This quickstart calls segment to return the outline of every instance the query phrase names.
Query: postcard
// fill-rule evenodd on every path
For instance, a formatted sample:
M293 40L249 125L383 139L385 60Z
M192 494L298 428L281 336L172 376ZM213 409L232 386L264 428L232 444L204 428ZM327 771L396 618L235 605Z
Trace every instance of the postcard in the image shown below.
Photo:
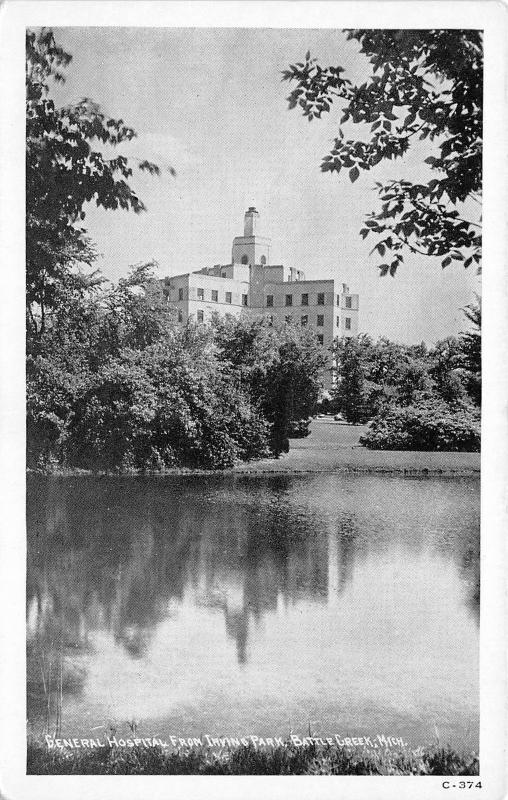
M2 545L2 695L1 793L8 800L103 797L254 798L502 798L506 793L505 543L507 438L506 315L506 8L492 2L301 2L10 2L2 8L2 256L6 285L2 300L2 451L5 527Z

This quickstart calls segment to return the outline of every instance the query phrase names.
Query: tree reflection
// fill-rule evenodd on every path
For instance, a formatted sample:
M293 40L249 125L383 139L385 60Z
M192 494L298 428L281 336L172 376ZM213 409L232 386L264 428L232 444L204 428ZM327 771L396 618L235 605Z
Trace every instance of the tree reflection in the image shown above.
M407 548L423 549L428 531L414 523L414 510L401 504L390 513L379 502L388 484L373 478L364 502L359 502L358 491L347 493L335 482L335 497L315 479L300 483L289 476L255 479L218 476L209 478L30 479L27 500L28 545L27 608L29 718L43 714L48 702L41 665L63 658L63 696L80 693L86 679L86 655L94 646L99 632L108 634L133 659L143 659L149 652L157 627L185 602L222 613L226 635L235 643L237 663L242 667L249 661L249 641L253 628L268 614L277 614L300 602L339 607L339 598L354 577L355 565L371 551L389 547L393 536L399 535ZM455 560L470 589L470 605L478 610L479 564L477 528L473 522L464 525L456 510L457 497L450 488L450 505L439 511L436 529L456 532L436 539L433 543ZM399 492L395 484L389 485L395 497L405 498L419 489L406 483Z
M50 653L56 640L75 656L90 646L90 632L107 629L134 659L146 655L156 626L167 614L169 601L182 601L185 593L192 590L198 603L223 609L227 634L236 641L238 662L243 665L247 660L249 620L259 621L263 614L305 598L324 603L329 593L330 538L327 534L327 522L315 512L295 505L289 478L279 478L267 485L261 483L249 497L249 501L221 502L221 493L211 492L207 501L183 482L120 480L34 480L29 488L27 514L29 535L27 597L28 638L44 653ZM339 584L332 589L339 592L351 569L347 561L353 557L354 527L351 514L336 523L334 559L339 552Z

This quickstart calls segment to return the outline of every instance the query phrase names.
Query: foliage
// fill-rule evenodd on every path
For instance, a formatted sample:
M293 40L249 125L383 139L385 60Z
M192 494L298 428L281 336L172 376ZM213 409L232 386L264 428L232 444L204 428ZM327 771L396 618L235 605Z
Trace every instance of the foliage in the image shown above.
M134 266L130 275L115 284L101 283L85 286L79 296L71 289L67 305L57 305L43 336L30 341L27 374L28 464L34 469L59 467L114 471L195 467L215 470L230 467L236 462L282 452L293 421L310 417L318 395L324 355L310 334L292 326L271 327L262 320L216 320L214 325L176 325L172 310L159 297L145 290L153 279L153 264Z
M355 337L343 338L335 341L333 347L333 357L337 380L334 396L337 411L343 413L347 421L357 423L365 422L391 404L409 405L419 398L431 395L434 388L434 383L429 372L430 357L424 346L408 346L392 342L386 338L382 338L375 342L366 333Z
M211 469L231 467L236 461L266 454L266 424L250 405L248 398L234 387L223 373L217 359L209 351L198 360L182 346L181 338L176 333L169 342L161 342L142 351L124 351L120 357L98 371L86 393L79 398L70 427L70 443L74 466L104 469L161 469L175 465Z
M342 74L346 71L340 66L323 67L307 52L304 62L292 65L283 74L283 80L297 83L288 98L290 108L300 107L309 121L331 111L335 101L343 105L337 136L330 154L324 157L320 168L325 172L347 172L352 183L360 177L360 170L369 171L384 160L391 160L405 156L417 139L435 143L437 153L425 159L434 175L428 182L414 183L407 180L391 180L384 184L376 183L381 208L368 216L360 235L376 234L379 238L372 251L387 259L378 265L381 274L394 276L403 259L403 250L441 258L442 267L446 267L454 260L463 262L465 267L481 262L480 222L471 218L471 201L479 202L482 186L482 114L483 92L482 32L474 30L437 30L349 30L346 38L359 42L361 51L369 60L372 70L364 84L356 85ZM346 138L353 125L358 125L368 139Z
M293 324L274 325L263 319L236 319L230 316L224 319L217 318L214 323L216 340L222 356L229 365L230 371L243 386L247 386L253 400L269 423L271 447L276 455L288 449L288 440L295 422L308 419L315 411L321 388L321 376L326 364L326 357L311 331Z
M289 427L288 436L290 438L304 438L310 434L310 423L311 419L310 417L306 419L296 420L292 422Z
M480 406L481 392L481 333L479 329L481 315L479 300L465 309L466 316L477 329L441 340L428 350L425 344L408 346L392 342L382 337L376 343L366 334L334 341L332 352L335 374L337 379L333 394L334 410L341 412L348 422L362 423L390 412L393 407L401 408L428 403L446 404L452 411L459 411L470 406L474 409Z
M361 335L357 337L345 337L334 342L333 351L335 366L338 378L338 382L333 394L336 405L336 410L340 411L348 422L355 423L365 422L371 415L371 405L366 387L366 371L364 361L362 357L365 346L370 343L370 338Z
M367 433L360 438L360 443L372 449L385 450L476 452L480 450L480 419L478 413L466 407L452 409L445 403L434 400L421 402L412 406L386 408L384 413L377 416L372 422Z
M26 36L26 292L28 328L30 336L38 336L45 331L47 313L53 311L63 300L62 291L68 293L73 279L72 272L76 267L91 266L96 258L96 251L81 224L85 218L87 203L93 202L105 209L125 209L140 213L145 207L127 181L133 174L132 163L121 154L108 158L100 151L99 147L114 148L136 137L135 131L120 120L107 117L92 99L84 98L74 105L57 108L50 95L49 81L63 82L72 57L57 44L50 28L37 31L28 30ZM158 175L160 168L144 159L137 164L139 169Z
M41 356L28 356L26 377L27 451L27 465L32 468L42 468L62 461L67 430L73 404L79 390L79 375L67 371L55 360Z
M464 310L466 317L473 324L473 329L460 334L462 362L462 367L466 371L467 379L466 387L469 394L477 405L481 405L481 299L477 297L475 302L467 306Z
M267 749L257 749L250 745L222 749L217 752L200 746L181 752L165 752L159 747L103 747L91 750L71 751L64 749L49 749L37 743L29 743L27 750L27 774L37 775L46 774L104 774L127 775L137 774L210 775L452 775L473 776L479 774L479 760L475 753L462 754L449 748L428 747L411 750L372 750L314 743L304 746L296 746L289 742Z

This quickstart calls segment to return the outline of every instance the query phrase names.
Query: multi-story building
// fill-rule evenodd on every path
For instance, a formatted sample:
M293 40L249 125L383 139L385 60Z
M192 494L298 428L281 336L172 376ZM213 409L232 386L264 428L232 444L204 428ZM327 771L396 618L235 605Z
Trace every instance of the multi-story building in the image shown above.
M239 315L245 313L267 316L273 322L289 322L311 328L316 334L319 343L328 348L335 337L356 335L358 331L359 294L351 294L347 285L331 279L306 280L302 270L269 263L271 240L259 235L259 214L253 206L245 212L244 235L233 239L231 262L225 265L218 265L162 279L162 289L170 305L176 308L179 322L185 323L190 320L200 323L208 321L213 313Z

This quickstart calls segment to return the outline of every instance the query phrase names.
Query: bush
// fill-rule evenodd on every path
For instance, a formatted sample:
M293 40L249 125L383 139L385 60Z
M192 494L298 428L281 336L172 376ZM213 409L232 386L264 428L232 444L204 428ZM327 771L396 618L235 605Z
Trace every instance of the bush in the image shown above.
M233 466L235 462L266 455L268 426L251 405L248 398L221 369L212 353L200 364L182 348L164 345L150 346L143 351L124 351L119 358L100 369L74 407L67 444L69 465L90 469L123 471L127 469L158 470L175 466L221 469Z
M361 437L360 443L371 449L388 450L441 451L464 452L478 452L480 448L480 418L478 410L463 406L450 407L440 401L425 401L418 404L405 407L388 407L376 416L370 425L367 433Z
M289 426L289 430L288 434L289 438L304 438L308 436L310 432L309 426L311 417L306 419L298 420L291 422Z

